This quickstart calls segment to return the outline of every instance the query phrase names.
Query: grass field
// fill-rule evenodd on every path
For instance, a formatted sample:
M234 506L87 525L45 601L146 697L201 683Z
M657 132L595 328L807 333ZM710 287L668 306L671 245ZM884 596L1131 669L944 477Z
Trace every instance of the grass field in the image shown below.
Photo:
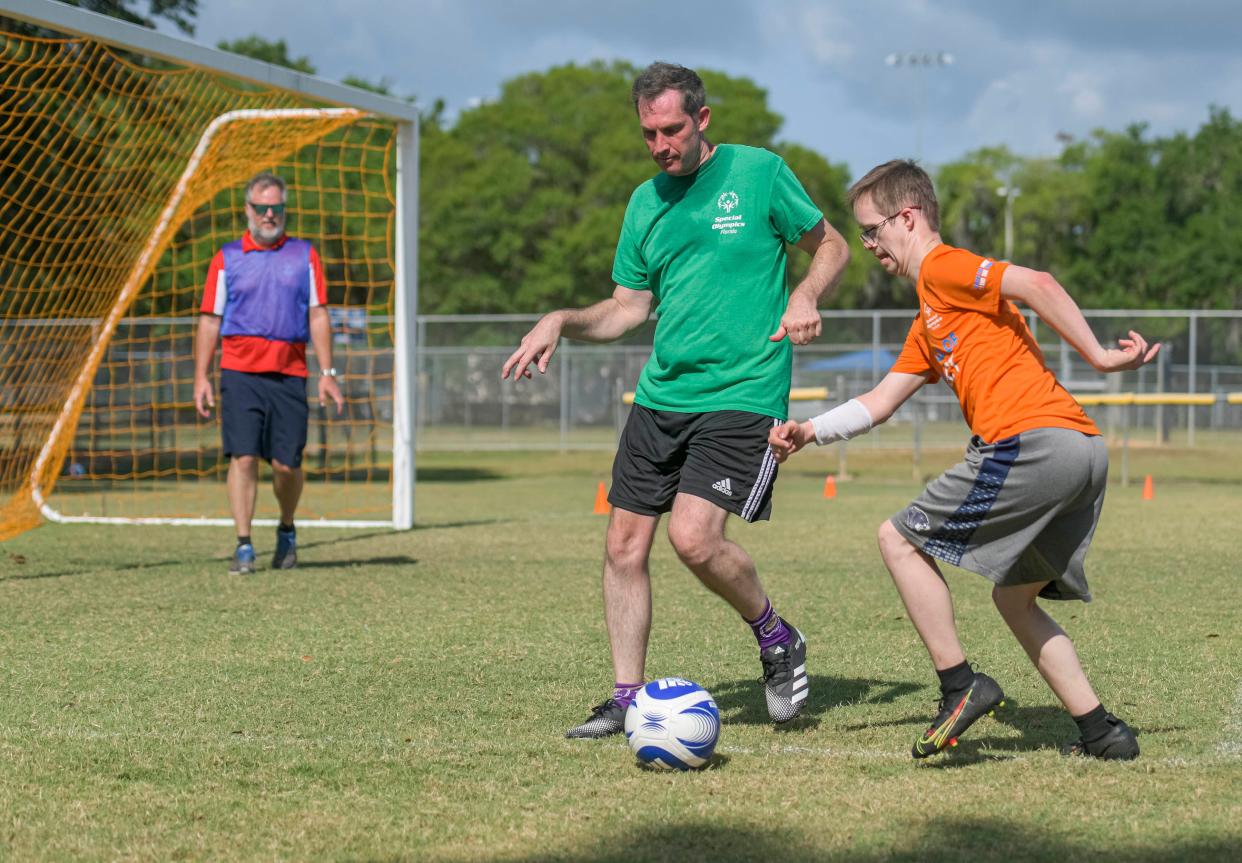
M809 637L812 702L803 717L779 732L766 721L755 643L744 625L679 566L662 536L653 559L655 618L648 674L690 676L714 693L725 724L712 768L683 776L641 770L622 741L566 741L562 736L611 685L598 582L605 519L590 512L597 482L608 480L609 453L435 453L421 457L417 529L409 533L302 531L300 569L241 578L226 575L227 529L42 527L3 545L0 563L0 860L121 860L625 861L1235 860L1242 845L1242 630L1237 621L1242 466L1231 448L1131 450L1131 487L1113 486L1087 567L1097 601L1050 606L1075 641L1104 702L1140 731L1143 757L1130 765L1066 760L1056 750L1076 733L991 607L987 583L967 572L949 572L967 655L1006 686L1010 709L975 726L956 750L928 763L913 763L908 747L935 710L935 677L875 551L874 527L916 493L909 456L858 446L834 501L822 498L823 478L838 462L830 450L798 457L781 472L774 522L730 530L752 553L777 607ZM940 449L923 455L927 473L947 465L958 453ZM1139 497L1145 473L1155 476L1155 500Z

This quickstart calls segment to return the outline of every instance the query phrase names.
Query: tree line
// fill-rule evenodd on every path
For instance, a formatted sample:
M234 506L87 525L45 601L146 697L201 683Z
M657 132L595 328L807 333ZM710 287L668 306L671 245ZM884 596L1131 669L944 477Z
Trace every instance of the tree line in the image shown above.
M498 98L463 110L450 123L439 100L422 109L420 184L420 312L433 314L531 312L590 303L610 293L612 255L626 201L633 188L654 173L629 103L629 85L638 68L625 62L596 62L525 74L503 83ZM1013 260L1055 273L1084 307L1235 309L1242 304L1242 125L1224 108L1210 108L1200 129L1157 138L1141 122L1119 131L1100 130L1083 139L1066 139L1055 157L1022 157L1002 147L983 147L932 169L941 203L944 240L1001 258L1005 251L1005 188L1021 190L1012 198ZM748 79L701 68L713 108L712 139L769 148L785 158L833 225L852 240L857 230L844 204L851 172L811 149L779 138L783 118L769 108L765 90ZM829 308L889 308L910 306L909 290L888 275L855 245L856 254ZM161 16L191 34L198 0L160 0L143 16L132 10L137 0L69 0L77 5L149 26ZM220 48L312 74L318 71L310 58L292 56L285 42L254 35L218 44ZM393 84L350 76L343 83L391 96ZM791 280L800 277L805 256L791 256ZM876 153L876 162L905 154Z

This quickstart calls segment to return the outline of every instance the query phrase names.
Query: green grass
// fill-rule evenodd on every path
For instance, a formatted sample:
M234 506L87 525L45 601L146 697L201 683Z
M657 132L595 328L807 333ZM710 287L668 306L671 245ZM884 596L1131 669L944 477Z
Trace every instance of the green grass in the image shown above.
M623 742L562 739L611 682L598 579L605 519L591 514L596 484L609 479L608 453L440 453L421 456L417 529L408 533L303 530L300 570L245 579L226 575L227 529L42 527L5 544L0 559L0 860L379 860L383 861L902 860L1232 860L1242 840L1242 716L1237 609L1239 463L1231 449L1132 449L1130 487L1113 486L1087 567L1097 601L1049 607L1075 640L1104 702L1140 731L1143 757L1132 765L1069 761L1055 750L1076 733L991 607L987 583L959 570L948 574L968 655L1003 683L1013 706L998 719L983 719L947 756L916 765L907 750L935 708L934 675L875 551L874 527L916 493L909 456L857 446L850 449L851 481L839 483L836 500L822 499L823 477L838 464L831 450L799 456L781 472L774 522L730 529L756 559L774 602L809 637L812 702L803 718L779 732L766 721L754 642L743 623L681 568L661 535L653 559L655 618L648 673L691 677L714 693L725 724L713 768L681 776L640 770ZM938 471L960 451L925 452L921 470ZM1155 476L1156 499L1143 502L1139 486L1145 473ZM272 548L266 532L259 536L261 562Z

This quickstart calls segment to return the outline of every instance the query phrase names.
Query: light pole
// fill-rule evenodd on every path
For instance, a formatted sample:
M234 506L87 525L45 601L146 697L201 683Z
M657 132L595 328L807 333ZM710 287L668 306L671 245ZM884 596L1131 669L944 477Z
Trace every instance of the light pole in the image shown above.
M1007 262L1012 261L1013 245L1013 200L1021 193L1020 189L1011 184L997 188L997 194L1005 197L1004 226L1004 258Z
M946 52L925 53L915 52L907 53L892 53L886 56L885 63L891 67L913 67L917 70L916 105L916 158L922 161L924 113L926 98L925 74L919 70L931 67L941 67L951 65L954 61L953 55Z

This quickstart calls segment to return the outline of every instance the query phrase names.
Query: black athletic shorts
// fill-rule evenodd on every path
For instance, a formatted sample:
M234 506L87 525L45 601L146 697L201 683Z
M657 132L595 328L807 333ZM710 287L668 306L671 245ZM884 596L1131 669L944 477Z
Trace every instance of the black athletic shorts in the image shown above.
M772 491L778 467L768 445L768 433L780 421L769 416L741 411L686 413L654 410L635 404L623 431L613 466L609 503L619 508L647 516L669 512L678 492L701 497L750 522L770 518Z
M228 457L250 455L259 456L269 462L275 460L289 467L300 467L307 439L308 405L306 394L306 378L278 373L251 373L225 369L221 371L221 421L224 455Z

